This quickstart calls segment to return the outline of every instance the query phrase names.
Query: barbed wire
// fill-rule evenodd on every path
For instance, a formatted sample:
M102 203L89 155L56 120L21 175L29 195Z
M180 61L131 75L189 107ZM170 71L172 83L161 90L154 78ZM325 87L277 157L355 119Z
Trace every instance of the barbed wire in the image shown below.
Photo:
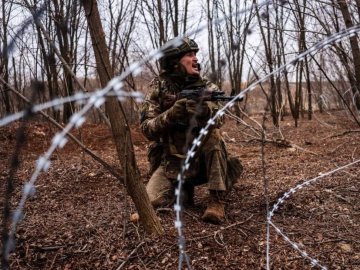
M152 51L140 61L134 62L127 67L124 72L110 80L106 87L89 94L79 93L71 97L58 99L53 102L48 102L36 108L38 111L41 108L49 108L58 106L64 102L70 102L73 98L76 100L82 100L86 97L88 100L82 109L72 115L68 123L61 132L58 133L53 137L51 145L45 153L36 160L36 167L30 178L30 180L24 185L22 195L19 204L14 212L11 225L8 239L3 247L4 251L4 255L7 259L11 252L15 247L14 233L15 234L17 225L21 219L23 210L27 199L35 193L35 182L42 171L47 171L50 166L50 157L57 148L63 148L67 142L66 134L74 128L78 128L84 124L86 120L85 115L94 107L100 107L105 101L105 97L113 91L116 96L123 97L123 93L121 90L123 86L123 80L131 74L135 76L139 74L142 70L142 65L153 59L158 59L163 56L163 51L171 47L175 47L181 44L182 37L179 36L158 49ZM9 116L0 121L3 124L12 122L24 115L21 112L13 116ZM140 98L140 94L134 94L134 92L130 95ZM195 31L201 31L201 27ZM187 258L186 262L190 262Z
M243 98L248 93L254 90L258 84L265 82L269 77L282 72L288 68L294 68L298 62L303 61L307 55L315 55L318 51L329 48L332 43L340 42L345 38L351 37L360 31L360 25L357 25L340 31L315 44L306 51L302 52L288 63L286 63L260 79L254 82L237 95L217 112L214 116L210 118L205 126L200 131L198 136L193 141L187 154L177 178L178 184L176 190L175 189L176 201L174 208L176 213L175 228L177 229L178 233L180 257L187 253L184 250L186 245L185 238L182 231L183 225L181 211L182 213L182 208L180 195L184 181L184 175L189 168L191 159L195 156L196 152L199 148L203 140L208 133L211 126L215 125L215 120L224 115L227 109L231 109L235 104L236 100ZM317 262L314 258L311 262ZM179 270L181 267L179 264Z
M32 111L33 113L37 113L44 110L52 108L59 109L61 105L72 102L76 102L80 105L85 103L87 99L97 99L97 93L96 95L97 90L96 89L95 94L91 93L87 93L79 92L71 96L53 99L51 101L36 105L33 106ZM126 98L134 98L136 102L142 102L144 95L140 92L130 92L119 90L116 93L112 92L106 93L103 97L117 97L119 101L123 101ZM25 116L27 110L24 110L0 119L0 127L10 124L10 123L18 120ZM94 107L100 107L103 103L100 97L94 103Z
M282 236L285 241L287 242L295 249L306 259L310 260L312 266L318 266L322 269L325 270L328 268L320 264L319 261L310 257L307 252L304 251L299 248L299 245L291 241L288 236L285 235L272 221L273 216L275 211L278 210L280 205L284 203L287 199L298 191L310 185L327 176L329 176L339 171L343 170L356 164L360 163L360 159L353 162L349 163L345 165L324 173L322 173L318 176L309 180L307 180L291 189L289 191L285 192L283 196L279 198L272 208L268 215L267 219L267 223L274 227L275 231Z
M64 147L67 142L66 134L72 129L80 127L86 120L85 115L94 107L99 107L104 103L107 96L116 96L119 98L134 97L138 101L142 98L141 94L137 92L129 93L122 90L123 85L122 81L131 74L137 75L142 69L143 64L153 59L159 59L163 54L163 50L169 47L178 45L182 37L180 36L164 46L149 53L149 55L142 60L132 64L119 76L111 80L105 88L98 90L93 93L79 93L70 97L57 99L34 107L34 112L40 111L49 108L59 106L68 102L77 101L85 101L85 106L78 112L72 115L64 130L54 136L50 147L37 161L36 168L29 180L24 186L22 196L18 206L14 213L9 239L4 250L8 251L4 254L8 257L15 244L13 237L18 223L21 219L24 206L27 199L35 193L35 182L40 173L49 169L50 165L50 157L55 149ZM192 269L189 256L186 252L186 240L182 230L183 229L182 212L183 207L180 198L181 191L185 173L189 168L191 159L194 157L202 141L208 133L211 126L215 125L215 120L225 114L225 110L231 109L234 105L235 101L243 97L248 93L255 89L255 86L265 81L271 76L282 72L288 68L294 67L299 61L303 61L305 56L315 54L322 49L326 49L333 43L354 35L360 31L360 26L358 25L339 32L316 44L306 51L300 54L292 60L250 85L218 111L215 116L209 119L205 127L201 129L198 137L194 139L179 173L177 177L178 185L175 191L176 201L174 207L176 219L175 220L175 227L178 233L179 261L179 270L185 261L189 269ZM0 120L0 126L6 125L23 117L25 112L21 112ZM270 217L267 221L275 230L279 234L284 237L280 229L273 224ZM323 267L319 262L304 253L304 257L319 266ZM185 34L190 35L203 30L207 26L199 26L198 30ZM270 5L273 1L266 1L257 5L258 7ZM292 194L297 191L296 187L287 193ZM240 14L248 11L248 9L237 12ZM337 168L337 171L345 168L345 166ZM293 247L296 248L289 239ZM218 20L224 20L224 18Z
M29 197L35 193L35 183L42 170L43 171L47 171L50 166L50 157L57 148L63 148L67 142L66 134L74 128L79 128L86 120L85 116L87 112L94 107L99 107L105 102L105 98L112 90L117 96L122 96L121 89L123 85L122 81L131 74L138 75L142 70L142 65L153 59L158 59L163 56L163 51L171 47L176 47L181 44L182 36L178 36L160 48L152 51L140 61L130 64L123 73L109 81L106 87L90 94L87 98L88 100L84 107L78 112L72 115L69 122L62 131L58 133L53 137L51 145L45 153L36 160L36 167L29 180L24 186L22 195L19 203L13 215L13 219L10 228L9 236L3 248L5 257L8 258L11 252L15 247L14 235L16 230L17 225L21 219L23 210L27 199ZM58 106L63 102L69 102L73 97L77 100L82 100L85 94L78 93L72 97L61 99L44 104L42 108L49 108L53 106ZM191 268L189 259L185 251L185 238L180 237L179 242L180 254L179 265L182 265L182 261L185 260L190 269ZM1 121L2 124L9 123L15 120L21 118L24 114L21 112L13 116L6 117L6 119ZM201 31L206 28L207 24L205 24L198 27L196 30L186 33L186 37ZM262 3L256 5L260 7L271 3L271 1L265 1ZM39 16L33 16L33 20L39 19ZM248 9L238 12L240 14L251 9ZM225 20L225 18L220 18L217 22ZM44 9L45 3L40 9L40 10ZM27 23L24 27L25 28L31 23ZM39 111L41 106L36 108ZM31 22L31 19L26 20Z
M110 81L106 87L93 93L91 93L84 107L78 112L72 115L68 123L61 132L58 133L53 137L51 145L45 153L37 159L35 170L27 183L25 183L20 201L15 211L14 211L9 233L9 236L4 248L4 254L5 258L9 257L10 253L15 247L15 243L14 236L18 222L21 220L22 214L27 198L35 194L35 183L42 170L43 171L47 171L50 166L50 158L53 152L58 148L62 148L66 145L67 141L66 135L74 128L78 128L84 124L86 120L85 116L87 112L94 107L100 107L105 101L105 96L111 92L109 91L114 91L116 96L124 97L121 88L123 86L122 81L129 73L136 72L139 66L133 65L128 70L128 72L124 72L123 76L116 77ZM71 99L72 97L68 99L59 99L52 103L47 104L47 105L51 104L57 107L62 101ZM77 94L76 99L82 101L86 94ZM141 94L134 95L140 100Z

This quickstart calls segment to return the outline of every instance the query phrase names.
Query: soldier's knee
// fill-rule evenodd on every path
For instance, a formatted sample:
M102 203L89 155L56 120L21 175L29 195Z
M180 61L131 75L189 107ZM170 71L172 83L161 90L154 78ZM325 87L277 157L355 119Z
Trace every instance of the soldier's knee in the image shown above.
M152 205L154 208L165 207L171 205L174 201L174 199L169 196L164 195L160 195L155 198L150 198L150 201Z

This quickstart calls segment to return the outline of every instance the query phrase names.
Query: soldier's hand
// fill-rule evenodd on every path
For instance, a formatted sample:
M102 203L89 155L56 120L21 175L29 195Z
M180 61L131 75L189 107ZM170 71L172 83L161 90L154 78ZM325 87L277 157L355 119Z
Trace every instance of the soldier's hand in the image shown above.
M193 116L194 115L199 118L209 118L210 116L210 109L207 103L208 102L204 102L198 103L197 101L193 100L187 100L186 105L186 110L189 116Z
M187 116L186 105L187 99L184 98L184 99L177 100L172 107L168 109L167 114L168 118L173 121L182 119Z

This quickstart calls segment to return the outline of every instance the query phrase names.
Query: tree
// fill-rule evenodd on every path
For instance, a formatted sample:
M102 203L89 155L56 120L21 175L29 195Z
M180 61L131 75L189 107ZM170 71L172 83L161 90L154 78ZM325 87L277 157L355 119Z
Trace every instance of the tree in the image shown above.
M129 66L130 58L131 54L129 53L131 50L130 46L133 40L133 33L135 29L135 25L138 18L137 12L139 0L131 1L123 1L118 2L117 9L114 8L112 3L110 1L107 9L110 14L110 18L109 43L109 49L111 57L111 64L115 75L120 74L125 70L126 66ZM136 104L132 98L129 101L123 104L123 108L127 113L129 122L131 123L138 122L138 115L135 111ZM126 78L127 89L136 89L136 85L134 77L131 75Z
M8 42L7 35L8 37L8 25L13 4L13 2L2 1L1 7L2 9L2 34L1 32L2 40L2 45L0 57L1 57L0 61L0 72L2 75L6 83L9 83L9 61ZM9 93L8 88L6 84L2 84L2 88L0 88L1 94L3 98L5 107L5 111L8 115L11 111L11 107Z
M231 87L231 95L236 95L240 93L242 85L242 78L245 72L244 65L246 57L245 58L247 40L249 35L251 34L250 25L254 16L253 7L252 5L249 13L243 14L238 13L242 7L247 8L247 3L233 2L229 2L228 9L229 14L226 16L226 9L222 8L222 14L225 18L225 29L227 30L222 32L222 42L224 46L225 55L228 63L228 71ZM235 107L234 105L236 115L240 116L240 110L237 103ZM221 6L225 7L224 2Z
M150 233L161 234L163 230L152 206L139 175L135 158L129 125L123 110L117 99L115 97L107 99L105 107L110 119L113 136L119 159L121 163L124 174L125 182L128 192L135 204L140 216L140 219L146 231ZM105 37L101 22L96 0L91 1L81 0L86 16L91 37L96 60L97 69L103 88L108 83L113 75L113 72L110 63L109 52L105 41Z
M277 101L276 88L274 75L272 74L275 65L272 53L273 49L271 45L272 38L270 25L269 6L265 5L265 10L260 13L260 9L257 5L255 9L260 31L261 36L264 47L266 59L266 62L269 74L271 74L269 78L270 82L270 106L272 119L275 126L279 125L278 119L279 113ZM256 5L258 1L254 0L252 2ZM262 26L264 22L265 26Z
M75 50L72 48L76 43L74 40L75 35L76 27L68 27L68 24L73 23L73 20L76 20L76 9L77 3L70 4L74 1L56 0L52 0L54 8L54 18L56 33L61 54L62 58L64 59L67 64L72 66L74 59L74 54ZM73 95L74 89L73 79L68 69L65 67L63 68L64 76L64 86L65 96ZM64 105L63 120L65 123L74 112L74 104L70 102ZM71 30L75 32L68 32Z
M352 89L355 99L355 103L358 110L360 110L360 50L357 38L357 36L353 36L349 37L350 41L350 43L353 59L355 76L356 80L356 84L355 86L354 84ZM339 6L341 12L346 26L348 28L352 27L354 25L351 16L348 6L345 0L337 0L337 2ZM359 9L360 5L358 5Z

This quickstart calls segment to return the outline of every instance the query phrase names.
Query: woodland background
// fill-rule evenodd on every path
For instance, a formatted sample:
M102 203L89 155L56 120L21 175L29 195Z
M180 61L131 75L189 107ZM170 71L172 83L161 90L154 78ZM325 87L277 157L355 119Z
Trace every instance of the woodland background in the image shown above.
M199 44L202 73L230 95L236 95L246 90L245 99L226 112L227 122L222 133L232 154L241 158L245 167L244 174L229 197L227 222L221 227L202 223L199 218L204 207L205 193L199 188L195 207L184 212L185 229L191 265L197 269L251 269L266 268L266 218L270 207L287 191L303 181L352 162L352 166L299 194L279 210L276 220L295 242L332 269L360 269L359 220L359 165L360 53L358 36L360 15L360 1L220 1L153 1L145 0L123 1L33 1L21 0L1 2L0 65L0 120L39 103L83 93L93 93L106 86L112 78L122 75L137 62L147 57L172 37L190 34ZM132 97L121 101L112 96L89 112L84 126L67 135L72 141L49 158L52 164L48 172L41 174L35 186L36 193L21 213L24 217L15 233L16 245L10 255L5 251L11 238L10 231L13 214L23 193L22 187L28 180L39 156L51 145L53 136L71 121L71 117L85 108L82 102L68 102L60 106L51 106L28 120L29 114L17 121L1 126L1 179L4 187L2 225L2 269L157 269L176 268L179 261L173 209L153 210L143 189L149 176L147 172L146 148L149 142L139 133L139 104ZM274 231L271 235L271 267L278 269L310 269L312 264ZM141 70L122 77L122 92L147 94L148 84L160 70L154 58L141 64ZM140 224L131 222L128 216L136 211L141 215ZM265 77L249 92L246 87ZM328 37L336 37L334 42L326 43ZM314 48L313 53L298 57Z

